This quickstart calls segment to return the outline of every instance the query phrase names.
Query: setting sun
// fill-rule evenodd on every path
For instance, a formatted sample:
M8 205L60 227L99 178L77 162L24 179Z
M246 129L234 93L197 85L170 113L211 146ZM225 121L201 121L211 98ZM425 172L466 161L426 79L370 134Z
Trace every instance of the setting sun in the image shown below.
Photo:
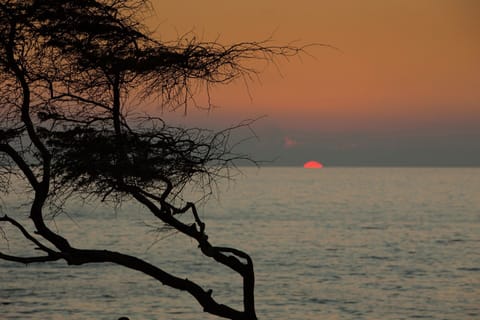
M309 161L305 163L303 167L306 168L314 168L318 169L323 168L323 164L320 163L316 161Z

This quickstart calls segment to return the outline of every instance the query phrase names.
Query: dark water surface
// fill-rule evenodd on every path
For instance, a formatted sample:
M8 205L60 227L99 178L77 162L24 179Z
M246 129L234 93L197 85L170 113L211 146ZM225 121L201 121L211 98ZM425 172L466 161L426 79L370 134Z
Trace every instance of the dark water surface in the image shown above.
M328 168L316 170L280 168L245 169L244 176L231 183L222 185L219 200L213 199L200 208L212 244L238 247L251 253L255 263L257 281L256 294L259 319L480 319L480 168ZM120 316L129 316L131 320L146 319L218 319L204 313L189 295L164 286L139 273L108 264L71 267L60 262L27 266L0 261L0 319L116 319ZM241 307L241 280L235 275L200 255L194 242L178 234L167 231L156 233L155 228L160 226L139 206L126 202L116 213L99 204L90 204L84 207L74 206L69 217L58 217L51 225L72 240L73 245L84 248L105 248L137 255L176 275L187 277L213 289L213 295L222 302ZM9 242L0 238L0 251L13 253L24 244L18 241L13 229L4 227ZM25 217L27 210L6 199L1 210L13 216L15 212Z

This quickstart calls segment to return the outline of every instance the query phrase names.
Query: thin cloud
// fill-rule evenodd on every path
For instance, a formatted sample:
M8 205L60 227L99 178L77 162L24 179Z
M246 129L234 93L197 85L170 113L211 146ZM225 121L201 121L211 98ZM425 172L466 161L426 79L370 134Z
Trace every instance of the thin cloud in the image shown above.
M298 145L300 143L295 140L291 138L286 136L285 138L284 136L284 148L292 148Z

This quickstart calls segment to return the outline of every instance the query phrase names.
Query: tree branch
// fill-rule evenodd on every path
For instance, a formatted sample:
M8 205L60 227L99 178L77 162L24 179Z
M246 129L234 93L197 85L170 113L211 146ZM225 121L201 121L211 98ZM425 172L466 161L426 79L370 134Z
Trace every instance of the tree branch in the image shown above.
M62 255L52 255L33 257L23 257L8 255L1 252L0 253L0 259L2 259L8 261L21 263L25 264L38 263L56 261L62 259Z
M7 154L15 163L25 175L31 185L35 190L38 188L39 184L38 180L29 166L16 150L8 144L0 144L0 152L3 152Z
M197 230L194 223L191 227L180 221L170 214L167 214L134 188L130 189L132 196L143 204L156 216L165 223L182 233L196 240L203 254L226 266L240 274L243 279L243 292L244 312L249 316L245 319L256 319L255 313L254 294L254 290L255 278L252 260L249 255L237 249L222 247L213 247L208 241L208 236L202 231ZM237 257L223 254L224 252L233 254L247 260L247 264L242 263ZM195 208L194 204L188 205L191 208ZM199 219L197 213L195 219ZM161 204L165 207L165 202Z
M88 263L96 263L109 262L142 272L161 282L163 284L176 289L188 292L196 299L206 312L225 318L243 320L253 320L240 311L219 303L214 300L211 294L211 290L205 290L200 286L194 282L188 279L182 279L172 275L157 267L139 258L116 252L105 250L82 250L74 249L63 257L69 264L76 265L80 265Z
M24 226L14 219L6 215L2 216L4 217L0 217L0 222L7 222L14 226L15 227L20 230L20 231L26 239L30 241L36 245L38 249L43 251L49 254L54 255L58 254L58 253L44 245L40 242L27 231L24 227L22 227Z
M19 229L26 239L37 245L39 249L48 253L48 256L30 257L23 257L8 255L0 252L0 259L15 262L27 264L34 263L56 261L62 259L66 260L69 265L81 265L89 263L94 263L111 262L144 273L173 288L188 292L195 298L206 311L218 316L231 319L246 319L243 313L230 307L220 304L213 299L211 295L211 290L205 290L193 281L176 277L155 266L148 263L141 259L121 253L105 250L86 250L71 248L66 252L57 252L52 250L45 246L32 236L20 223L6 215L0 217L0 221L7 222Z
M0 252L0 259L15 262L26 264L42 262L56 261L62 259L62 255L47 247L40 242L34 237L17 221L11 218L6 215L2 216L4 217L0 217L0 222L7 222L19 229L25 238L37 246L36 249L41 250L47 253L49 255L45 256L24 257L9 255Z

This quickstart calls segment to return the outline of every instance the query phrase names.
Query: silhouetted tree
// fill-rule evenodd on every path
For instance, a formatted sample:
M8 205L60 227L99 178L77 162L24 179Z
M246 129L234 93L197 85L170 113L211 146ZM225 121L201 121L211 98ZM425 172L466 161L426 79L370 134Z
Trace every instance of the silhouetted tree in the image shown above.
M237 249L213 246L208 239L204 224L197 213L195 204L188 202L180 204L177 196L188 183L202 183L206 186L227 173L223 170L235 165L235 160L247 157L232 150L229 138L232 128L217 133L195 128L186 129L170 126L154 116L128 116L128 96L144 101L159 94L164 108L186 107L195 88L227 83L239 77L247 77L256 72L244 63L250 59L265 59L271 61L276 56L296 55L300 49L287 46L271 46L264 42L238 43L227 47L215 42L201 42L192 37L183 37L174 42L167 43L156 40L139 21L139 14L149 6L147 0L0 0L0 191L8 195L13 182L26 183L31 191L29 207L33 231L10 215L1 216L0 221L12 225L44 255L25 257L0 253L0 258L25 264L63 260L70 265L109 262L142 272L166 285L190 293L207 312L228 319L256 319L254 299L254 270L250 255ZM180 278L134 256L101 249L82 249L73 247L65 237L48 227L45 221L46 212L56 206L62 207L63 200L78 195L112 200L113 205L124 199L135 199L163 223L196 241L202 253L238 273L243 279L243 311L218 303L210 292L192 281ZM192 214L190 224L179 220L179 214Z

